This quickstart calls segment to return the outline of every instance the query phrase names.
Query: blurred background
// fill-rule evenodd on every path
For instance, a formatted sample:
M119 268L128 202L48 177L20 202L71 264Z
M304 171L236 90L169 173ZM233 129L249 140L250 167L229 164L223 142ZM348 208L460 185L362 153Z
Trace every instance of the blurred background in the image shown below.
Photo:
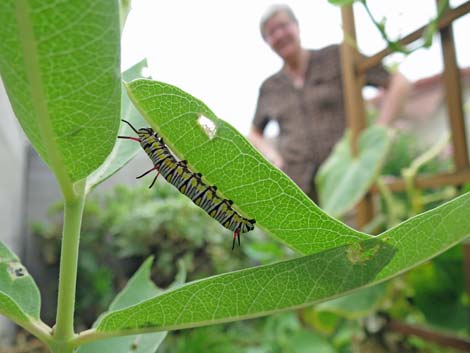
M157 352L260 352L461 352L459 337L468 337L470 326L468 312L470 303L465 291L463 246L459 245L419 267L388 282L315 307L237 323L172 332ZM291 257L296 254L257 230L242 240L242 247L232 252L230 234L170 186L160 182L149 192L147 180L135 180L136 173L147 170L150 163L144 153L140 153L131 163L99 187L93 194L86 207L81 245L77 300L77 323L82 329L90 326L147 256L156 255L152 278L164 289L177 278L189 280ZM146 57L148 62L148 73L155 79L173 84L201 99L221 118L227 121L244 134L249 131L261 82L280 68L281 62L263 41L259 29L259 18L272 1L261 0L247 3L209 0L164 2L148 0L134 0L122 37L122 70L126 69ZM10 107L4 88L0 84L0 162L3 167L0 176L0 238L21 257L40 287L43 302L42 317L49 325L54 321L61 225L60 193L53 176L35 152L27 143ZM432 48L419 50L408 57L398 54L388 56L384 63L391 68L399 68L413 83L413 88L401 118L395 123L400 128L382 172L384 176L399 176L417 157L430 148L448 128L441 79L443 67L439 41L435 40ZM303 45L307 48L319 48L342 40L340 9L324 1L300 1L283 1L291 7L299 18ZM434 0L384 2L375 0L368 3L376 18L387 17L387 30L392 37L397 37L423 25L437 14ZM470 106L470 15L453 22L458 64L461 69L467 130ZM393 207L385 200L378 200L381 219L376 226L376 232L390 227L413 214L413 204L405 192L393 194ZM43 352L41 345L2 320L0 324L0 352ZM363 54L371 54L386 46L361 6L355 9L358 45ZM448 145L421 168L420 173L429 174L453 170L451 150ZM424 211L469 189L448 186L424 192ZM381 98L374 89L366 88L363 93L368 100L368 115L373 118ZM278 129L274 123L269 128L269 135L275 138ZM451 8L466 1L450 1ZM15 348L6 348L7 343L15 343Z
M206 0L196 2L176 1L169 3L147 0L134 0L132 4L133 9L128 18L122 40L122 66L124 70L147 56L151 75L154 79L171 83L200 98L220 117L233 125L244 134L248 132L254 113L259 86L264 79L280 69L282 62L262 39L259 28L260 17L271 4L284 3L291 7L299 20L302 44L307 48L317 49L335 43L340 43L343 38L340 9L326 1L271 1L261 0L247 4ZM367 1L376 19L387 18L387 31L393 39L406 34L423 25L436 16L436 4L434 0L422 0L417 3L403 0L398 0L391 2ZM431 48L419 50L408 57L398 54L387 57L384 62L388 66L399 66L400 71L412 81L438 74L444 69L439 41L437 36ZM355 4L356 28L359 48L366 56L385 48L385 43L362 7ZM467 43L470 30L470 16L463 16L453 25L458 63L461 68L470 67L470 48ZM450 7L456 7L466 1L450 1ZM367 87L367 96L372 97L375 91Z

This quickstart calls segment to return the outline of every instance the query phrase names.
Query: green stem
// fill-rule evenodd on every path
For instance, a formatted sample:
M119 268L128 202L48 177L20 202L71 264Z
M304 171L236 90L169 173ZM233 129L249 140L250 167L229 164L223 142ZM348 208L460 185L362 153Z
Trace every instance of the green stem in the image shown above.
M21 326L26 330L32 334L41 341L46 344L49 345L53 342L51 334L52 330L48 325L39 320L30 320L32 321L24 322L17 322L17 324Z
M387 212L386 211L387 217L387 229L392 227L400 223L400 205L394 197L390 189L386 184L383 177L379 177L376 183L379 189L380 194L381 194L384 201Z
M60 345L67 344L74 336L74 319L75 297L78 257L80 230L83 212L85 197L85 182L80 182L78 186L80 190L76 190L76 196L72 199L65 199L65 205L64 222L60 263L58 302L57 316L54 337L55 341Z
M77 347L81 345L99 340L107 337L120 336L124 336L124 334L114 333L110 334L110 333L97 332L95 328L92 328L87 330L83 331L73 339L71 343L76 347Z
M75 349L76 348L67 343L59 344L56 342L53 343L49 345L51 352L52 353L73 353Z
M410 216L413 216L422 212L424 207L422 191L418 190L414 184L420 168L427 163L438 156L441 151L447 146L451 135L447 132L437 143L413 160L409 167L402 170L402 175L405 181L406 189L412 208Z
M439 1L438 8L438 12L436 17L432 20L429 23L421 38L421 43L411 48L408 46L400 44L400 39L396 40L392 40L388 35L385 26L385 22L380 22L375 18L371 12L366 0L360 0L360 1L373 24L379 32L389 48L394 52L398 52L407 55L411 54L419 49L429 47L432 43L432 39L434 35L438 29L438 24L442 18L444 13L448 8L448 0Z

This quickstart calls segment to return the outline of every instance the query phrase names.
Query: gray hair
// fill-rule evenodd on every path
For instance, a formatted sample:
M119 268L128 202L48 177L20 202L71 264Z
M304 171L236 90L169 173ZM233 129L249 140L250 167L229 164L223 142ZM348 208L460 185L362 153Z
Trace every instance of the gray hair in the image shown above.
M266 23L269 20L275 15L280 12L285 12L294 23L298 24L298 21L294 13L290 7L288 5L284 4L276 4L271 6L265 11L261 17L260 22L260 31L263 38L264 40L265 38L264 31L264 27Z

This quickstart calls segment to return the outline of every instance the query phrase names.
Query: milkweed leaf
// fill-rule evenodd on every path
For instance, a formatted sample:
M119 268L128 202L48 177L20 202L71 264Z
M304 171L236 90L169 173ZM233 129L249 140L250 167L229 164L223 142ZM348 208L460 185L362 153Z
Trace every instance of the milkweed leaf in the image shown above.
M106 351L117 353L154 353L166 336L166 332L160 332L143 335L134 335L123 337L117 337L107 338L83 345L78 348L77 353L100 353ZM153 261L153 257L149 257L140 267L128 282L125 288L118 294L109 307L110 312L123 309L140 302L155 296L163 292L150 280L151 269ZM100 318L97 322L94 326L99 323Z
M389 133L386 128L378 126L372 126L362 132L359 138L358 145L358 156L352 156L350 146L350 134L348 133L338 142L328 159L322 164L316 177L316 182L319 196L320 206L330 215L334 217L341 217L346 212L352 209L357 203L366 193L379 174L384 162L391 143Z
M217 117L204 103L187 93L171 85L151 80L139 79L128 84L129 96L151 127L158 132L177 157L188 161L191 170L201 173L208 184L216 185L222 197L234 201L234 208L246 217L256 219L256 226L266 231L297 251L306 254L320 251L368 238L367 235L354 230L333 218L328 216L317 206L282 172L265 160L253 146L230 125Z
M4 315L21 325L28 322L39 320L40 304L40 294L35 282L25 267L20 261L16 255L0 241L0 314Z
M317 253L273 264L233 272L190 283L179 288L148 300L132 307L105 315L96 329L100 332L111 334L142 331L146 332L177 329L231 321L249 318L300 307L327 300L389 279L435 256L461 241L470 234L470 220L467 215L470 204L470 192L443 205L409 220L375 238L337 247Z
M120 78L120 39L119 5L117 1L94 0L55 2L53 6L46 6L43 1L8 0L0 2L0 73L15 114L30 141L39 154L62 182L70 184L86 177L101 164L110 152L114 144L119 123L121 85Z

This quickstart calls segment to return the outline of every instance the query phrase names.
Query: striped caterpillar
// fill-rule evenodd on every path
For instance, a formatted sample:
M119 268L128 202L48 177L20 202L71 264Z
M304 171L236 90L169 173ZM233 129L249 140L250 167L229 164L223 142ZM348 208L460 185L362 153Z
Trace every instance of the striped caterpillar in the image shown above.
M149 188L153 186L160 174L170 183L200 207L210 216L216 220L224 227L234 232L233 236L232 251L235 245L237 239L240 247L240 234L248 232L254 229L255 219L248 219L242 216L232 208L233 201L220 197L217 193L217 187L206 184L202 179L202 174L192 172L189 168L186 160L177 161L172 153L164 143L163 139L151 128L145 128L135 129L130 122L123 120L139 137L119 136L117 138L133 140L139 142L153 163L154 167L136 178L140 178L155 170L157 173Z

